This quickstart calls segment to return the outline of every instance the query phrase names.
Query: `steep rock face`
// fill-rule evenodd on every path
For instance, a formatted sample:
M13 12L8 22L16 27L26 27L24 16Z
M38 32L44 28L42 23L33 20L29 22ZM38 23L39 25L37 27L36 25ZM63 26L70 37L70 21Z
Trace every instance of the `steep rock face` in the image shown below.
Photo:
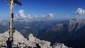
M76 31L85 25L85 20L82 19L73 19L68 21L68 27L69 29L68 30L70 32L75 29L75 31ZM77 27L77 28L76 27ZM76 28L76 29L75 28Z

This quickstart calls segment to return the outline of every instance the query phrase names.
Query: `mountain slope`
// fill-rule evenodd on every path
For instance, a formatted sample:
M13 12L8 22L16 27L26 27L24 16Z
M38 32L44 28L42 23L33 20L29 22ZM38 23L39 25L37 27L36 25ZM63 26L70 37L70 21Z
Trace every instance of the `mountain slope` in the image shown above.
M71 19L73 20L64 21L59 23L55 23L55 25L51 26L41 37L41 39L47 40L53 42L51 43L59 42L64 43L69 46L71 46L75 48L85 47L83 45L85 44L85 40L84 42L85 36L85 20L81 19ZM46 38L47 37L49 38ZM78 43L78 41L79 41L79 42Z

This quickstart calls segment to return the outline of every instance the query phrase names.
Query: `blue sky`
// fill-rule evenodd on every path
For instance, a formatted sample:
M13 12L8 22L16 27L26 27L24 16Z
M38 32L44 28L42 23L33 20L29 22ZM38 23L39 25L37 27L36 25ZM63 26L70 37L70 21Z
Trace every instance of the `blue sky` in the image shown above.
M14 10L15 15L18 14L19 10L23 9L26 16L27 15L29 14L34 15L45 15L49 13L53 13L57 15L55 16L61 17L65 17L63 16L69 15L75 13L75 11L79 8L85 9L85 0L18 0L22 2L22 6L20 6L16 4ZM0 0L0 18L9 18L9 5L8 5L6 0Z

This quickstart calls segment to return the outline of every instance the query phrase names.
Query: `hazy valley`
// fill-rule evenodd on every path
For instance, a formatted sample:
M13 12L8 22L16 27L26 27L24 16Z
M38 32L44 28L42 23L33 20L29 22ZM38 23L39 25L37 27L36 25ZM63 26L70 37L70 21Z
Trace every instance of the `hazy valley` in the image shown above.
M85 32L85 20L83 19L72 19L68 20L64 20L60 21L55 20L41 21L32 21L28 22L20 20L15 21L15 29L19 31L19 33L20 31L23 36L24 34L24 37L29 37L27 36L31 33L36 37L40 39L49 41L53 44L52 45L56 43L63 43L69 47L80 48L80 47L84 47L85 41L84 42L85 38L85 34L84 36ZM9 26L8 22L1 21L0 24L0 31L1 33L6 31L9 30Z

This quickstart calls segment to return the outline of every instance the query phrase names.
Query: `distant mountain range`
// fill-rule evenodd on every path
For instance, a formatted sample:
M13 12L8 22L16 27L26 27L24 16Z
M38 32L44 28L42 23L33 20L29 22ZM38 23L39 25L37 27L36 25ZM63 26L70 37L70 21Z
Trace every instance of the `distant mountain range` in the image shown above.
M26 38L30 33L34 33L32 34L38 38L43 39L49 41L51 41L53 44L57 42L62 43L63 43L68 46L70 47L79 48L81 47L82 48L84 47L85 41L85 20L83 19L72 19L68 20L60 21L55 20L41 21L29 21L31 22L27 21L15 21L15 29L22 33ZM9 29L9 27L8 22L3 24L4 23L0 21L0 31L1 33L4 32Z
M67 46L71 46L75 48L84 48L85 46L84 47L85 41L85 20L81 19L71 19L73 20L61 21L63 22L58 22L53 25L48 29L47 28L46 33L45 31L41 38L42 39L48 40L52 42L53 43L57 42L61 42L67 45Z

